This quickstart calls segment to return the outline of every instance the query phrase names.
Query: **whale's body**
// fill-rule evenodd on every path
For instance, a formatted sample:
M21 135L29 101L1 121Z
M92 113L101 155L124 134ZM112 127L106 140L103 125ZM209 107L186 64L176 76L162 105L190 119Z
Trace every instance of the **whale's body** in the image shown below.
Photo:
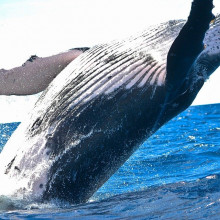
M173 21L152 27L146 31L123 41L116 41L106 44L95 46L81 55L60 73L41 96L31 113L15 132L4 148L0 156L0 174L2 194L34 199L39 200L61 199L73 203L86 202L91 196L131 155L143 142L165 123L184 110L191 104L207 77L218 67L220 62L219 49L219 24L217 19L216 24L209 30L205 39L207 46L192 66L188 75L181 79L180 87L174 98L165 103L167 90L166 73L166 58L169 48L183 26L185 21Z

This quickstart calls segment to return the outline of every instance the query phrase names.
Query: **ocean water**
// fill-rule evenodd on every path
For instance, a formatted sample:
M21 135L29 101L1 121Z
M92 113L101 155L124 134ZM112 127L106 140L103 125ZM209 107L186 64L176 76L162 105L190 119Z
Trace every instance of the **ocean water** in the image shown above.
M49 204L25 204L20 201L16 201L10 198L0 197L0 219L220 219L220 104L212 104L214 105L192 106L165 125L141 146L133 155L86 204L76 205L62 204L58 204L54 201ZM19 123L11 123L9 124L0 124L0 150L2 149Z

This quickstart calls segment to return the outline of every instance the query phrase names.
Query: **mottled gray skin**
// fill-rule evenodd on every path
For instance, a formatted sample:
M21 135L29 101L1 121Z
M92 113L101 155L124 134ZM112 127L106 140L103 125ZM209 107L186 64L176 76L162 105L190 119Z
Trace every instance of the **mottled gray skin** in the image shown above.
M119 67L117 72L108 72L108 70L121 61L122 57L129 58L130 49L117 51L120 45L119 43L97 46L87 51L75 60L73 66L74 70L68 74L62 72L43 94L35 106L34 112L29 121L23 125L25 135L21 144L42 138L46 140L40 147L46 150L38 156L35 151L35 158L41 159L45 157L51 165L47 171L46 182L39 182L39 189L43 189L38 199L44 201L55 199L76 203L86 202L132 154L142 143L164 124L184 110L190 105L203 85L206 77L218 68L220 64L220 58L219 41L215 43L193 58L186 71L179 73L180 78L175 76L177 80L166 78L160 86L157 82L151 85L150 81L154 76L156 69L151 75L148 83L141 87L136 85L129 89L126 88L126 81L110 93L105 93L105 89L93 97L94 93L103 86L102 81L95 78L99 73L101 79L106 80L104 84L110 88L111 80L122 71ZM22 179L23 171L29 168L24 166L29 161L24 157L21 161L15 151L5 168L5 175L10 178L16 176L17 180ZM182 24L177 21L168 23L165 30L164 34L177 36ZM142 58L142 50L138 51L138 46L133 46L133 50L138 53L132 57L130 63L134 60L144 59L150 63L154 62L154 58L148 54ZM150 43L160 35L159 29L157 34L152 37L144 36L143 40ZM203 21L206 25L202 32L203 36L208 28L207 24L211 22L209 17ZM26 152L33 152L35 143L27 148ZM59 80L66 76L65 83L59 86ZM196 22L191 25L186 23L190 27L195 24L203 27L204 23ZM202 43L203 38L199 42L195 40L195 46ZM219 23L214 27L219 31ZM192 40L185 39L182 31L184 42ZM91 90L93 85L98 85L95 89ZM122 42L121 49L126 44ZM177 56L180 51L176 50ZM216 47L213 53L212 48ZM77 68L77 64L82 65ZM92 75L97 71L96 75Z
M59 54L48 57L42 58L38 57L35 55L31 56L22 66L11 69L10 70L0 69L0 95L30 95L38 93L46 89L51 81L73 60L83 52L78 49L72 50Z

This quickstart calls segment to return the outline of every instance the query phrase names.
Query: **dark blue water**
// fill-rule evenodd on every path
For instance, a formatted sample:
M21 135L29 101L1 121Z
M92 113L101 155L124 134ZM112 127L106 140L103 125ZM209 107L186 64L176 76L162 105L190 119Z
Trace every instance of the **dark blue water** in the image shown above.
M23 204L19 201L13 201L9 199L0 197L0 219L83 219L103 219L107 218L112 219L220 219L220 103L215 105L195 106L190 108L175 118L162 128L154 135L143 144L140 148L94 196L91 201L83 205L71 206L67 204L58 205L54 204ZM0 124L0 150L4 146L6 142L19 123L14 123L10 124Z

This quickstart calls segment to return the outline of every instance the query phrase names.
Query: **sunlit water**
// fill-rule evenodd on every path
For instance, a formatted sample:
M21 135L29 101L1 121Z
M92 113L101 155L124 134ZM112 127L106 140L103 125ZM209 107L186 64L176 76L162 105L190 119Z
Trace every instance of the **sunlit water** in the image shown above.
M19 201L4 197L0 197L0 219L22 219L26 218L33 219L80 219L84 218L89 219L101 219L105 218L118 219L220 219L220 113L220 103L215 105L195 106L190 108L175 118L162 128L142 145L139 149L97 193L91 198L90 202L81 205L73 206L66 204L58 204L55 202L48 204L35 204ZM19 123L12 123L10 124L0 124L0 150L1 150Z

